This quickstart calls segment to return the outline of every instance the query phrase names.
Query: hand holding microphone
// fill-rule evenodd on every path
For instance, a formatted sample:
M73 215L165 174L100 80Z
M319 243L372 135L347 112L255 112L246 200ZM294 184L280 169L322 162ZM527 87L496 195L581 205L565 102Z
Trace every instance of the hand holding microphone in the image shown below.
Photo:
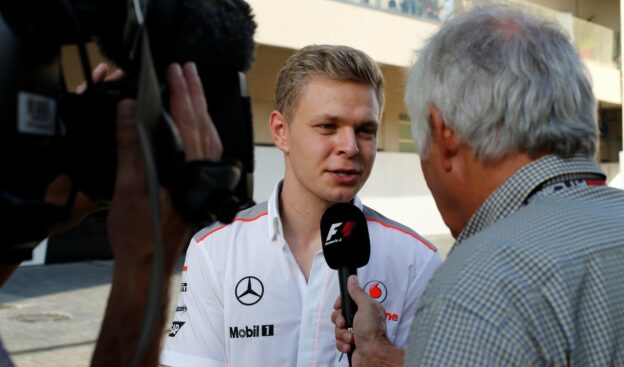
M366 220L362 212L355 206L345 203L338 203L328 208L321 219L321 232L323 247L323 251L327 264L333 269L337 269L339 274L340 297L335 304L331 319L336 326L335 330L336 346L338 350L347 354L350 366L376 366L378 361L383 366L402 366L403 349L394 347L387 335L385 310L380 303L374 300L360 287L357 275L357 269L367 264L370 257L370 242Z
M337 203L327 209L321 219L321 238L323 245L323 253L327 263L330 268L338 270L342 309L342 316L346 321L346 328L351 329L355 313L357 312L357 305L349 295L347 288L347 281L350 275L357 275L357 268L367 265L370 255L370 242L366 220L362 212L352 204L344 203ZM348 353L349 365L351 365L352 350Z
M332 314L331 320L335 325L336 348L340 351L349 355L353 355L350 365L355 367L366 366L402 366L403 350L395 347L389 339L387 334L385 310L381 304L373 299L361 288L357 276L349 276L347 285L348 294L356 305L357 313L353 318L353 327L347 327L347 321L343 314L343 304L342 299L338 298L334 305L335 310Z

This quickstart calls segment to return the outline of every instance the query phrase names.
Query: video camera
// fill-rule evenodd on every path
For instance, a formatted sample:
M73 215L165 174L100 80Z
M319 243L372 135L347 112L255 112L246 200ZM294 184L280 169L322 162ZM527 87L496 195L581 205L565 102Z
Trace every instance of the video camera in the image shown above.
M43 200L48 185L59 174L69 174L74 185L73 192L80 191L95 200L107 202L112 196L116 167L115 126L116 105L123 97L137 98L138 122L147 132L147 145L153 154L160 183L169 189L175 208L187 222L202 226L215 221L230 222L240 208L252 204L253 168L253 143L251 105L243 73L251 66L254 50L253 35L256 26L249 6L242 0L149 0L63 0L10 0L0 2L0 51L3 59L0 63L0 215L3 219L3 243L0 247L0 255L25 250L20 244L45 238L50 224L65 220L69 209L46 204ZM163 83L166 68L171 62L195 61L202 80L210 113L223 143L224 159L217 163L204 161L186 162L176 129L161 102L169 100ZM128 76L121 81L94 83L89 79L92 68L84 44L94 40L104 55L125 71ZM87 85L86 92L79 94L67 90L60 60L62 45L77 45Z

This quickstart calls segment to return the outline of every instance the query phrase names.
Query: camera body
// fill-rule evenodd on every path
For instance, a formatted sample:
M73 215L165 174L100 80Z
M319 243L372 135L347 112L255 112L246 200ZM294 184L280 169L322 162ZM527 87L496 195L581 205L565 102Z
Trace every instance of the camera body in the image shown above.
M172 62L195 61L202 79L210 114L220 135L224 148L224 159L217 163L204 161L186 162L174 125L164 108L150 135L150 144L154 152L159 182L170 190L174 206L186 221L200 226L219 220L228 223L240 208L252 204L253 168L253 142L251 105L242 73L250 67L253 57L255 24L248 5L241 0L153 0L146 5L144 33L148 35L154 59L134 57L128 34L132 28L132 0L25 0L0 4L0 47L4 61L0 65L0 210L3 218L10 218L6 224L7 240L0 253L6 253L26 242L44 238L51 224L64 219L70 209L51 206L42 200L51 181L60 174L70 175L75 190L83 192L94 200L106 202L112 197L116 166L115 125L116 105L123 97L135 98L140 90L140 73L147 68L154 70L160 85L154 105L167 101L167 91L163 83L166 66ZM63 45L74 44L84 47L84 42L95 40L103 53L125 70L127 77L120 81L91 84L83 94L77 94L67 90L60 61L60 50ZM83 72L87 75L92 68L82 55ZM196 52L191 43L202 42L202 52Z

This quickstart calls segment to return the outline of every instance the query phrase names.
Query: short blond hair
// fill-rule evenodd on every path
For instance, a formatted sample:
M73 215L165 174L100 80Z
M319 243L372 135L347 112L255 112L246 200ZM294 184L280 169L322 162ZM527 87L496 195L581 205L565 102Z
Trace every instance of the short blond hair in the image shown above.
M384 102L384 78L378 65L370 56L359 50L347 46L335 45L310 45L301 49L288 58L278 74L275 93L275 109L290 118L293 114L303 90L312 77L323 77L331 80L350 81L364 84L373 88L379 105L379 111L380 117L383 110Z

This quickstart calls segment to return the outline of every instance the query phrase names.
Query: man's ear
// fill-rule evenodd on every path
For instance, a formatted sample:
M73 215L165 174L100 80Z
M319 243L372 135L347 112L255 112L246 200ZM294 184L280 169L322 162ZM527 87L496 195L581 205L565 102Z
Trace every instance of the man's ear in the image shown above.
M447 170L451 170L452 168L453 160L459 152L461 142L453 129L448 126L442 117L440 112L437 108L432 106L429 109L430 122L432 139L435 144L431 147L434 149L438 149L442 160L443 167Z
M280 112L275 110L272 111L269 119L270 129L273 141L277 148L278 148L285 153L289 152L288 141L288 129L289 127L285 116Z

